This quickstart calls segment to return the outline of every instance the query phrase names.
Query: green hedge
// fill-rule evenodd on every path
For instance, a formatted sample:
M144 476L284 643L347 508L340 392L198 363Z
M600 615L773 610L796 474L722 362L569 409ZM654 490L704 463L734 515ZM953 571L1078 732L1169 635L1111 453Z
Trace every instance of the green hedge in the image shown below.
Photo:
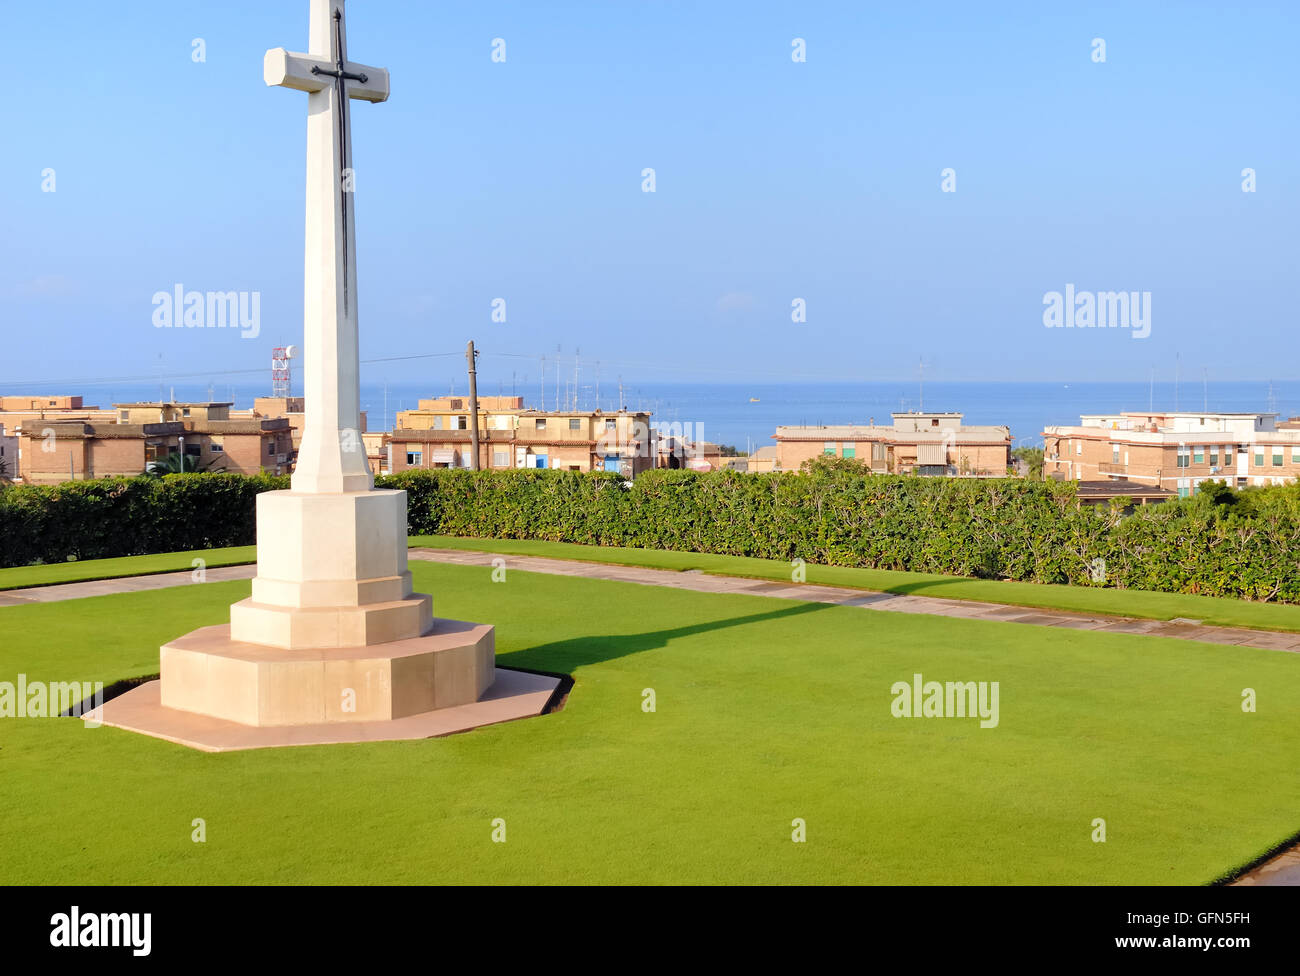
M877 475L841 468L794 475L647 471L629 485L616 474L526 470L486 472L451 470L408 472L376 479L379 487L406 489L411 533L526 539L701 552L1035 582L1101 585L1300 604L1300 485L1233 491L1215 485L1193 498L1138 509L1125 517L1119 507L1078 507L1073 484L1012 479L951 479ZM263 490L287 487L287 478L191 474L0 489L0 559L11 565L254 543L254 495ZM1105 560L1105 583L1092 580L1093 560Z

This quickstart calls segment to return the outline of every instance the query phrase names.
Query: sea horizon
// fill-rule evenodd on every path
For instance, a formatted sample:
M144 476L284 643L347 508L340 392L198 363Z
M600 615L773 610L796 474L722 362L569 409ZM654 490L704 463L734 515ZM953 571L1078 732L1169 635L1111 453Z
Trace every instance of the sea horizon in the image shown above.
M1154 409L1215 412L1277 412L1281 418L1300 414L1300 380L1249 380L1198 382L1076 381L927 381L922 387L913 379L894 382L622 382L622 403L627 409L651 411L653 424L679 425L685 435L750 451L769 444L777 426L889 423L890 413L921 410L961 412L967 425L1008 425L1015 446L1040 446L1045 426L1076 424L1082 414ZM82 395L87 406L107 407L120 402L154 401L162 397L184 401L232 401L238 409L251 407L255 397L270 395L269 383L156 383L136 381L34 391L39 393ZM396 412L415 408L419 399L453 394L467 396L467 383L405 381L386 383L362 380L361 402L370 430L391 430ZM580 383L578 408L611 411L620 407L618 382L600 384ZM496 382L480 373L479 396L522 395L527 407L539 407L541 386ZM558 404L552 384L547 386L545 409L566 409L573 405L572 393L561 386ZM292 394L303 395L299 383Z

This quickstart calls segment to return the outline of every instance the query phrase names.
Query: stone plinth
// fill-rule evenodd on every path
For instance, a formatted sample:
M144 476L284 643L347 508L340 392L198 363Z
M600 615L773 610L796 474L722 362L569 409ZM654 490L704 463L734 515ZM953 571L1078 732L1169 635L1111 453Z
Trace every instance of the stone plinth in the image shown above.
M493 686L476 702L386 721L331 722L292 726L254 726L161 706L159 681L148 682L87 713L82 718L209 752L220 752L258 748L421 739L448 735L489 725L541 715L560 684L560 678L498 668Z
M234 640L227 625L203 627L161 647L161 705L165 708L201 714L250 726L264 727L386 721L475 702L493 685L495 671L494 630L492 626L438 619L426 635L370 645L293 650Z
M232 605L230 631L232 640L285 649L345 648L415 638L426 632L432 624L432 600L426 595L413 593L407 562L407 516L405 491L372 490L333 494L314 494L292 491L271 491L258 495L256 512L258 567L250 598Z

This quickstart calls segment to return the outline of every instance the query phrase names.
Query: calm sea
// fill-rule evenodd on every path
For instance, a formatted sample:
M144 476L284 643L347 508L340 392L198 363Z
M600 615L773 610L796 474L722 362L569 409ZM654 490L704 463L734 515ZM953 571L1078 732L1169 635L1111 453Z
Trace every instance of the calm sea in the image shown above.
M1285 416L1300 414L1300 381L1259 381L1202 382L1156 383L1153 390L1145 382L926 382L923 393L924 409L963 412L968 424L1007 424L1017 445L1039 445L1045 425L1077 423L1080 414L1126 410L1169 409L1247 412L1275 410ZM914 380L896 383L695 383L645 382L624 384L624 401L629 408L652 410L655 422L690 424L697 438L744 448L769 445L776 425L888 423L891 411L920 409L923 398ZM389 429L396 410L413 408L420 397L446 395L445 384L390 383L387 387L363 382L361 403L368 412L370 429ZM158 384L93 385L82 390L88 404L107 406L114 402L158 399ZM253 396L267 392L259 385L222 383L210 389L217 400L233 399L239 407L251 406ZM199 401L209 398L208 384L177 384L167 390L179 399ZM606 386L600 390L600 406L606 410L617 408L617 391ZM510 394L510 387L487 382L480 385L480 395ZM579 405L586 409L596 405L593 389L584 386ZM537 391L520 388L529 406L535 405Z

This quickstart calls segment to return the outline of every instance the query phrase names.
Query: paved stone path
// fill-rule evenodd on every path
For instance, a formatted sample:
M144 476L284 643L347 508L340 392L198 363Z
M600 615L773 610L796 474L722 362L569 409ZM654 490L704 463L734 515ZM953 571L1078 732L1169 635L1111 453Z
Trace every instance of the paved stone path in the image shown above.
M887 593L811 584L798 584L610 564L462 550L420 548L409 550L410 559L489 568L494 559L505 559L507 569L677 588L709 593L756 595L898 612L1183 639L1300 653L1300 633L1284 633L1238 628L1211 627L1189 620L1162 621L1029 608L995 603ZM0 591L0 607L156 589L192 584L192 571L186 571ZM205 575L209 582L251 578L255 573L255 565L208 568Z
M490 567L493 559L504 558L507 570L514 570L628 582L714 593L757 595L898 612L1174 638L1285 651L1300 652L1300 633L1281 633L1240 628L1211 627L1184 620L1161 621L1030 608L994 603L886 593L819 585L785 583L700 573L471 551L439 549L411 549L410 558L452 564Z
M36 603L42 603L87 597L144 591L191 584L193 570L184 571L43 586L0 591L0 607ZM206 581L211 582L252 578L255 574L255 565L206 568Z

